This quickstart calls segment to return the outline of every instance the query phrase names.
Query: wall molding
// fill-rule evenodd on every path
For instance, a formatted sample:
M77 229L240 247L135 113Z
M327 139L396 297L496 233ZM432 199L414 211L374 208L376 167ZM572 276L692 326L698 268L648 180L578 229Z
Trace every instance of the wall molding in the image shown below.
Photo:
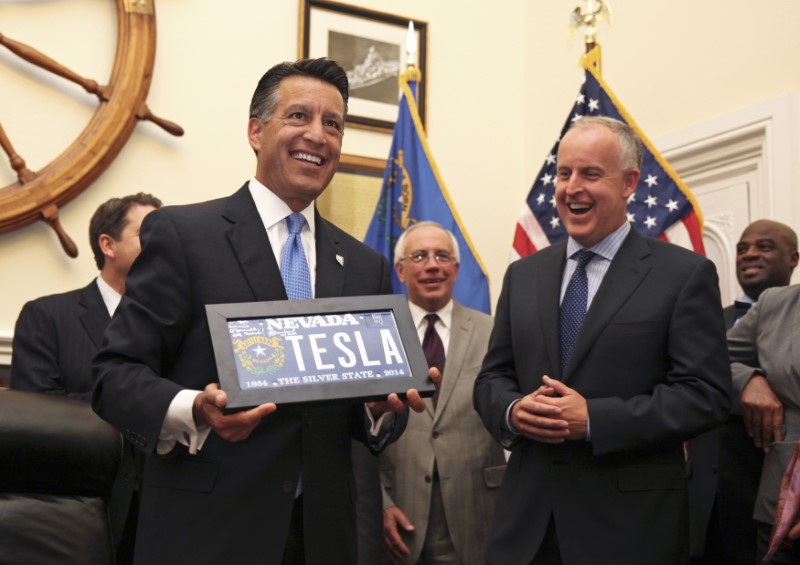
M796 157L800 152L800 94L788 93L658 138L655 144L685 182L702 184L754 172L759 191L751 196L751 210L756 217L765 217L786 223L796 229L800 228L800 161Z
M800 232L800 161L795 156L800 153L800 94L788 93L658 138L654 143L697 198L703 211L704 241L707 256L716 264L720 280L720 288L723 304L728 304L741 292L735 273L735 245L743 229L751 222L760 218L768 218L783 222ZM795 283L800 279L795 272Z
M12 336L0 335L0 366L10 366L11 361L12 343Z

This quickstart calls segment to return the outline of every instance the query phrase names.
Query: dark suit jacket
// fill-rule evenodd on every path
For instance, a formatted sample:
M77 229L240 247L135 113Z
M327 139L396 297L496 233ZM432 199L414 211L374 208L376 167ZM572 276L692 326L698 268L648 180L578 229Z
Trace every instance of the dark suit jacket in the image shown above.
M91 360L102 344L103 333L110 319L96 282L92 281L87 287L73 291L39 298L25 304L17 320L13 340L10 386L15 389L63 395L87 402L91 399L92 384L91 371Z
M688 445L688 454L691 472L689 484L692 556L704 556L707 563L725 563L729 565L750 565L756 561L756 526L752 517L764 456L747 434L741 415L730 414L725 423L691 440ZM735 307L731 305L722 309L726 329L732 328L735 321Z
M166 411L176 393L185 388L200 390L218 379L204 305L287 299L283 284L264 226L246 185L230 197L194 205L163 208L147 216L142 227L142 251L129 273L125 296L106 334L106 346L95 359L93 406L101 416L117 426L125 436L149 454L145 466L136 554L136 563L217 563L280 562L291 516L297 479L302 470L307 563L355 563L354 490L350 452L351 437L366 440L366 417L362 403L313 406L282 405L256 428L247 441L229 443L212 432L200 452L192 456L179 444L168 457L153 456ZM372 295L390 292L390 272L384 258L318 216L316 222L316 297ZM406 419L398 416L395 434L402 431Z
M486 559L489 564L529 563L537 551L552 517L565 564L675 564L688 562L688 519L683 441L723 421L730 407L730 379L715 265L701 256L644 236L632 230L618 251L588 311L564 375L559 369L559 295L565 257L566 241L547 248L509 266L504 282L488 351L475 387L474 404L493 436L513 449L497 505ZM509 404L539 387L543 374L559 379L587 398L591 440L548 445L512 436L505 425Z
M90 402L92 393L91 361L102 345L103 333L111 319L95 280L85 287L65 293L41 297L25 304L18 318L13 339L10 388L66 396L86 402ZM130 445L125 443L119 473L115 481L109 506L112 529L116 545L120 541L128 515L134 491L139 478L141 465L134 456Z

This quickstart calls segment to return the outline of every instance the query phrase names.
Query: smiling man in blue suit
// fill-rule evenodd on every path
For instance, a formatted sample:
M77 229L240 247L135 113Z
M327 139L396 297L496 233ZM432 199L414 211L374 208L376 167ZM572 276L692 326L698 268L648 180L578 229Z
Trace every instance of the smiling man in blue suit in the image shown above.
M611 118L587 117L576 121L560 143L557 159L556 207L570 238L511 264L505 277L489 347L474 389L474 404L491 434L512 451L496 507L487 552L488 564L641 565L672 565L689 563L687 483L683 441L724 421L730 406L730 375L716 271L712 262L693 252L638 234L627 221L626 205L640 178L642 145L632 128Z

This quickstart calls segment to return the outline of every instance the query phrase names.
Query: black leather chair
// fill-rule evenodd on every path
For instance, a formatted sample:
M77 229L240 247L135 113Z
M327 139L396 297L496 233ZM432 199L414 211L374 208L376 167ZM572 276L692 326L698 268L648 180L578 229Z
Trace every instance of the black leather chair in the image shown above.
M114 553L108 513L108 501L121 456L122 444L120 434L96 415L88 404L63 397L0 388L0 564L114 564Z

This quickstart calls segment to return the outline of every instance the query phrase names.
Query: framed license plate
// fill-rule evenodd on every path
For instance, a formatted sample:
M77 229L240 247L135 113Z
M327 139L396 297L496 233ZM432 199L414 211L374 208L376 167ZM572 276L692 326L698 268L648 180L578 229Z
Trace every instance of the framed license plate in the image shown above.
M435 388L428 374L428 368L405 297L401 295L369 296L206 305L206 310L221 388L228 394L227 412L242 409L269 402L289 403L384 399L391 392L404 397L408 389L417 389L422 396L432 396Z

